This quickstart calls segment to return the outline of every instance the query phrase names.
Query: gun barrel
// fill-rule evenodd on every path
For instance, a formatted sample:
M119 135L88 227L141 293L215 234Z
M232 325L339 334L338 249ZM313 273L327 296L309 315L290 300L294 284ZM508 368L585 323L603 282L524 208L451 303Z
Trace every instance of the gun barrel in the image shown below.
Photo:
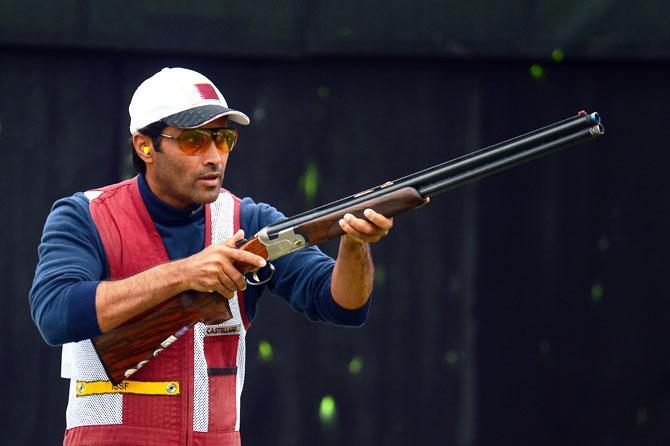
M440 181L419 188L419 193L423 196L434 196L447 191L464 185L488 176L508 169L568 147L570 146L604 134L604 127L601 123L597 125L569 134L523 151L517 152L504 158L495 160L475 166L471 169L448 177Z
M441 175L447 172L453 172L458 169L464 170L471 166L483 163L493 159L503 157L524 149L530 146L534 146L580 129L591 127L600 123L600 117L598 113L587 114L583 111L577 115L510 139L431 167L395 180L393 183L412 180L423 181L429 181L433 178L428 175L438 171Z
M394 181L389 185L380 185L363 192L335 201L273 224L266 228L268 237L273 238L283 231L335 212L407 187L416 188L424 198L442 192L443 185L449 190L538 157L551 153L587 139L585 132L590 137L598 136L589 129L602 128L600 114L581 112L577 115L569 118L502 142L411 174ZM560 141L572 141L575 134L582 135L571 143L556 143ZM550 150L533 151L545 146L554 148ZM488 171L478 176L472 172ZM460 182L451 179L454 177L461 178ZM486 165L496 166L487 170Z

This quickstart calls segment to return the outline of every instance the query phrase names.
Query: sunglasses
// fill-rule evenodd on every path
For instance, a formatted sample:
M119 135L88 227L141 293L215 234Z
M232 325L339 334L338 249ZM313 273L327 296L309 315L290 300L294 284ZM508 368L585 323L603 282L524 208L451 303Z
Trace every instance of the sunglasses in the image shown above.
M231 128L213 128L209 129L187 129L183 131L177 136L168 135L163 133L159 135L176 141L180 150L187 155L194 156L206 151L214 140L216 148L222 153L228 153L232 150L237 140L238 134L237 129Z

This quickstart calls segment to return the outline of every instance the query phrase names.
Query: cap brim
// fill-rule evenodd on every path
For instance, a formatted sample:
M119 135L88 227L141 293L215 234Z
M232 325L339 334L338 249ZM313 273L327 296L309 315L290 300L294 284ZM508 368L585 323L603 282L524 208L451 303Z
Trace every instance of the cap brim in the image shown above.
M226 116L231 120L242 125L247 125L251 122L245 113L218 105L204 105L180 112L169 116L162 119L162 121L169 125L180 128L194 128L199 127L221 117Z

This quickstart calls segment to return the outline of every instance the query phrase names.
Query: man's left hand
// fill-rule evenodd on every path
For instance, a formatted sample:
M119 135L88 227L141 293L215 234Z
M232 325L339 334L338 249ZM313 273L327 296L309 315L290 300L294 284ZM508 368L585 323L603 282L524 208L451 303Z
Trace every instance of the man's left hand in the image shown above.
M366 209L364 212L366 219L357 218L351 214L346 214L339 222L341 228L345 231L346 235L351 241L355 241L361 243L375 243L388 234L393 225L393 218L388 218L378 213L371 209Z

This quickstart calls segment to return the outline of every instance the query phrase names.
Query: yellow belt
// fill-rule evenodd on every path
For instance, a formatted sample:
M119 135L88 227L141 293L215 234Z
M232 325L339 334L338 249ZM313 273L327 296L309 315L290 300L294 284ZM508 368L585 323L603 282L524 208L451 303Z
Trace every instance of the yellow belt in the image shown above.
M180 392L179 381L157 382L146 382L125 380L117 385L112 385L111 381L93 381L89 382L83 381L77 381L76 386L76 396L82 396L115 393L126 393L148 395L160 395L177 396Z

